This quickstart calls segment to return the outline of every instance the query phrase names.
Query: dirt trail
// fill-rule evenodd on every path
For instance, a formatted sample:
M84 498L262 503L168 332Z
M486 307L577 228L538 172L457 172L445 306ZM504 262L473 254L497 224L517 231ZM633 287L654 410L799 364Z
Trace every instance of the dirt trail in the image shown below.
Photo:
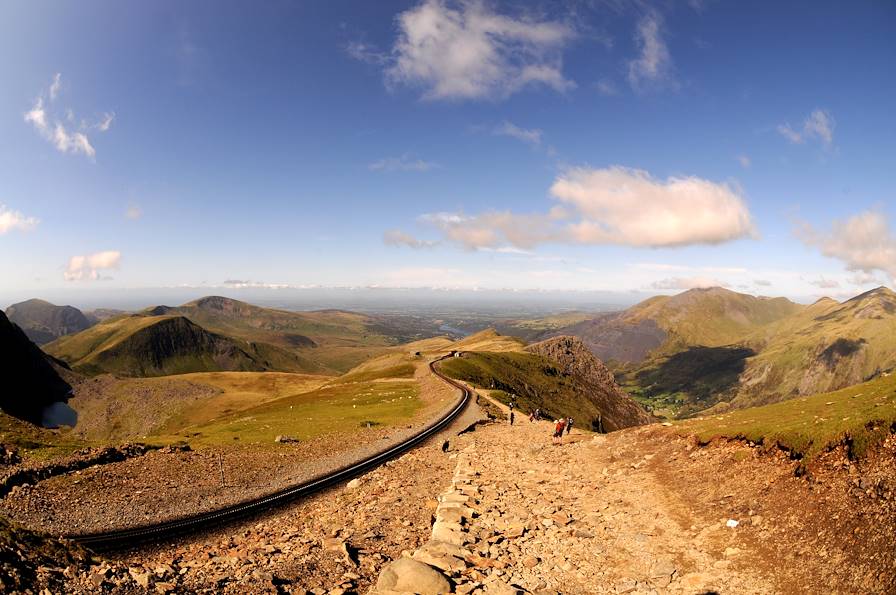
M479 516L471 521L469 532L474 541L468 547L484 559L468 576L483 585L507 583L534 592L592 593L649 591L766 593L775 591L773 580L762 573L762 557L737 537L743 529L726 527L726 519L702 518L688 510L687 503L675 499L645 466L654 456L629 449L625 443L612 437L594 436L574 430L561 446L550 445L552 423L523 420L512 427L506 423L483 428L472 435L464 451L480 482Z

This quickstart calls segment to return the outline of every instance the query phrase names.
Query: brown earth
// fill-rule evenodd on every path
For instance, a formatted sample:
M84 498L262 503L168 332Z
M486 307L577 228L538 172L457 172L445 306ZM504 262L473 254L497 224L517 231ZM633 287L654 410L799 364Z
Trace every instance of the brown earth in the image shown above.
M863 461L849 461L841 450L827 452L807 467L779 452L740 442L717 442L703 447L671 426L651 425L598 436L575 429L558 447L551 444L548 422L484 425L450 440L448 449L433 441L341 488L329 490L266 517L233 525L180 541L118 556L105 565L75 568L66 584L68 592L132 592L151 587L157 591L327 593L368 592L386 564L429 540L436 495L451 485L459 450L476 485L468 505L472 517L463 524L465 555L449 577L460 593L708 593L892 593L896 588L896 438L892 435Z

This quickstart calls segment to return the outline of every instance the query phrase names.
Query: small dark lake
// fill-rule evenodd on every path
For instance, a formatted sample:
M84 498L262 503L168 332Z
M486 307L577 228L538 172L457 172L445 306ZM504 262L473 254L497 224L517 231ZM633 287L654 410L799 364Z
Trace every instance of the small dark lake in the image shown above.
M41 425L46 428L57 428L61 426L75 427L78 417L77 412L65 402L59 401L51 404L43 409Z

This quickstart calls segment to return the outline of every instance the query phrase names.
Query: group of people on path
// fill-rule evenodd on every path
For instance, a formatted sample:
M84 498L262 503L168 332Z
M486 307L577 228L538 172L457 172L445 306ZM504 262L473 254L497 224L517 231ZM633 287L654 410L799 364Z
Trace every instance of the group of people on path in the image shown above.
M574 422L573 417L566 417L555 420L555 425L552 442L555 444L561 444L564 431L567 435L571 432ZM512 398L508 403L509 411L509 422L511 426L515 423L515 402ZM530 422L541 420L542 413L540 408L536 408L529 416Z

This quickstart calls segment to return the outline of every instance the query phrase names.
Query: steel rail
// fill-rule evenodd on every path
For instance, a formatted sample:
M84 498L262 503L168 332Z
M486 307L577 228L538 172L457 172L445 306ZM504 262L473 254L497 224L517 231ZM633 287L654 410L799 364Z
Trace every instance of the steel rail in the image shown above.
M105 551L128 548L143 543L163 540L197 531L245 517L284 504L342 482L368 471L405 452L444 429L465 409L472 396L468 388L441 373L435 365L451 355L429 362L429 368L433 374L462 392L461 398L447 413L413 436L379 453L355 463L316 477L312 479L267 495L218 509L158 523L95 533L64 535L65 538L96 551Z

